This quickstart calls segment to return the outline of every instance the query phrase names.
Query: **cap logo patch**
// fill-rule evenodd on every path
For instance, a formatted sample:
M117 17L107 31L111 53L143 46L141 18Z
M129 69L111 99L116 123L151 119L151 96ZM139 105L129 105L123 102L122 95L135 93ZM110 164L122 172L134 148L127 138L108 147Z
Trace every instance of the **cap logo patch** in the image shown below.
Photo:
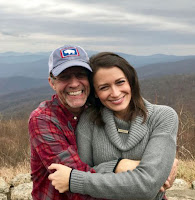
M63 58L71 56L79 56L79 52L78 52L77 48L70 48L72 47L60 50L61 56Z

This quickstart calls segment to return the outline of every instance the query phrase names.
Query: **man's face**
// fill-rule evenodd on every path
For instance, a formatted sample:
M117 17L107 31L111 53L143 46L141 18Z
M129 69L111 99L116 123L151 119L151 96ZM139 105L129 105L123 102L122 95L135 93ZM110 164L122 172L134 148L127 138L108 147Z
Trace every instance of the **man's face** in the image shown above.
M73 113L76 114L80 113L82 109L82 107L86 102L87 99L90 92L90 87L87 74L87 69L86 69L82 67L70 67L57 76L55 80L50 80L53 78L49 78L49 82L52 87L56 92L63 105L69 110Z

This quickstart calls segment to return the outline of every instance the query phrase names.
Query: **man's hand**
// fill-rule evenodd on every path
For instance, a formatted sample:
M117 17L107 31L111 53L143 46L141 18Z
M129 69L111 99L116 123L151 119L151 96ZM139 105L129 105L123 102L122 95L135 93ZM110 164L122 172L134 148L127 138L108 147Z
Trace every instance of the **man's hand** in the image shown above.
M168 178L164 184L161 188L160 191L163 192L168 189L172 187L174 181L177 173L178 161L178 159L175 159L170 173Z
M48 176L48 178L52 183L52 184L55 188L55 189L59 191L59 193L63 193L69 191L69 180L70 174L72 169L68 167L61 164L52 164L47 168L50 170L56 170L56 171Z
M133 160L127 159L122 159L118 164L116 168L115 173L126 172L124 171L130 170L132 171L134 169L139 165L140 161Z

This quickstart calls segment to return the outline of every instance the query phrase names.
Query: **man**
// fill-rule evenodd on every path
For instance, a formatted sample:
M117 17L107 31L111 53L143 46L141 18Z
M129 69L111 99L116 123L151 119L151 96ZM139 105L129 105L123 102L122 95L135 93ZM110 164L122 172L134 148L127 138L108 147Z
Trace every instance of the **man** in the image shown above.
M90 86L88 80L88 74L92 71L89 65L89 59L86 52L80 46L62 46L51 53L49 60L49 73L50 75L48 79L50 85L56 93L52 98L53 100L42 102L37 109L32 112L29 119L29 130L31 146L31 165L33 185L33 189L32 193L33 199L39 200L50 199L83 199L82 195L74 194L68 192L63 194L61 194L53 187L48 179L49 172L48 167L53 163L60 163L79 170L95 172L96 171L81 161L77 153L76 138L74 133L79 117L85 106L90 90ZM101 165L96 168L97 171L106 172L112 172L118 160L110 162Z
M29 119L29 129L31 148L31 164L33 187L32 196L34 200L50 200L71 199L94 199L88 196L85 196L68 192L64 193L59 193L53 186L51 181L49 181L48 177L51 172L48 168L52 163L57 163L65 165L69 167L83 171L89 171L93 173L98 172L104 173L107 172L112 172L117 167L122 166L126 159L121 160L118 164L118 160L111 161L92 168L81 161L77 153L76 138L74 132L80 115L85 108L88 96L90 92L90 86L88 80L88 75L92 71L89 65L89 59L86 52L81 47L77 46L66 45L53 51L50 56L49 61L49 73L50 75L48 79L50 85L56 93L50 101L45 101L40 104L39 107L32 112Z

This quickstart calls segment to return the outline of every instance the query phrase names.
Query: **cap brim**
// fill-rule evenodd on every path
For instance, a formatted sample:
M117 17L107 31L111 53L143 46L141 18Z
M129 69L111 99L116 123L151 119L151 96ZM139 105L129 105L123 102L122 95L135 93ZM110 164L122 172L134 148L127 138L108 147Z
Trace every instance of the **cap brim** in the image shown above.
M59 65L55 68L52 70L52 74L55 76L58 76L61 72L70 67L76 66L83 67L87 69L92 72L92 70L90 66L85 62L76 60L73 60L66 62Z

